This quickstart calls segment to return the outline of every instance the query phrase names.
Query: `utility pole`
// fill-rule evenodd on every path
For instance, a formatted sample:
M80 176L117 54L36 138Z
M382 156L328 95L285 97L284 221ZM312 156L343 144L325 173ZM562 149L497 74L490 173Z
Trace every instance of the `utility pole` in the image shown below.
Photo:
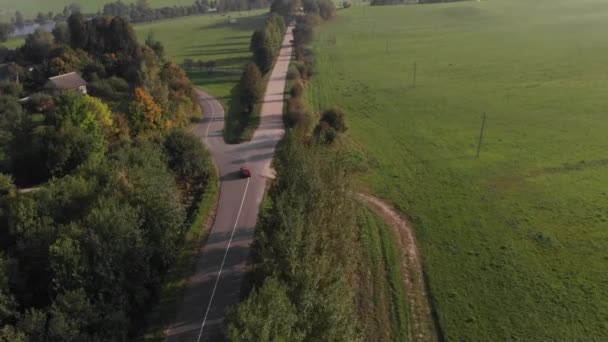
M416 86L416 80L417 68L417 64L418 63L414 62L413 80L412 87L415 88Z
M481 127L480 132L479 139L478 143L477 150L476 158L479 158L480 154L481 144L482 146L483 135L485 127L486 117L486 113L484 112L482 119Z

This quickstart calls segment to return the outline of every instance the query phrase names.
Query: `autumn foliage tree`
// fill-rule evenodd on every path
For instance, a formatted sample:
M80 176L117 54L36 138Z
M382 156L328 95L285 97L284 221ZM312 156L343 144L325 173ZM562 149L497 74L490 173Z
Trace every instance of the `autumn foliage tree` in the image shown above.
M131 126L135 132L140 133L149 130L160 130L164 125L161 107L156 102L152 96L144 89L139 87L135 89L134 98L129 108L128 116Z

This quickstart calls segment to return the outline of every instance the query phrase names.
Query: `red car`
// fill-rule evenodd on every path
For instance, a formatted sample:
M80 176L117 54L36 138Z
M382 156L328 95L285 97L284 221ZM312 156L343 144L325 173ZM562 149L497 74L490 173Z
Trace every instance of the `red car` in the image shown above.
M251 172L249 168L245 167L241 167L240 170L241 176L244 178L250 178L251 176Z

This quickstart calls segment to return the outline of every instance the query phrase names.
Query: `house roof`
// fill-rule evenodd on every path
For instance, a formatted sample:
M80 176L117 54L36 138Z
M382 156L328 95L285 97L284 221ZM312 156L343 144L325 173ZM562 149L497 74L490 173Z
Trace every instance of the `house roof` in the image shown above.
M49 78L49 83L50 83L57 88L63 90L67 90L76 89L82 86L86 86L87 82L83 79L75 72L71 72L69 73Z

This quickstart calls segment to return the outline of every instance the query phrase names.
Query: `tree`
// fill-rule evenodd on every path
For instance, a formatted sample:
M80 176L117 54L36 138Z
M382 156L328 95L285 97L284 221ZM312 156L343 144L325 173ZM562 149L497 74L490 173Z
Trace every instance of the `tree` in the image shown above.
M156 54L159 59L163 60L165 56L164 47L161 42L155 39L154 36L152 32L150 32L147 37L145 43L145 44L153 50Z
M86 21L83 15L79 13L75 13L70 15L67 21L68 23L69 33L71 44L73 48L83 48L88 46L89 34L88 26Z
M336 14L336 8L334 2L331 0L317 0L319 8L319 15L325 20L329 20L334 18Z
M129 108L128 117L132 127L136 133L140 133L147 130L157 130L163 127L162 109L148 92L142 88L136 88L135 90L134 99Z
M253 63L249 63L246 68L244 73L241 79L241 99L242 103L245 108L246 112L251 113L255 104L262 98L264 91L262 81L262 75L260 71L257 66Z
M55 42L62 44L70 44L70 31L68 25L64 22L59 22L52 31L52 33L55 39Z
M48 58L53 47L53 40L54 38L52 34L43 30L39 28L35 32L31 34L26 37L25 42L22 48L23 53L26 60L36 63L41 63Z
M41 25L45 24L47 20L45 13L39 12L36 17L35 22Z
M8 319L12 318L16 313L17 304L14 299L10 291L9 285L10 281L10 269L9 260L0 252L0 324L3 324ZM1 174L0 175L0 196L4 196L6 192L1 189L7 187L3 184L7 177Z
M186 70L192 70L194 63L193 59L189 58L185 58L184 61L183 65Z
M100 323L99 313L96 310L95 306L91 302L82 288L63 293L57 296L50 310L49 314L50 318L48 322L48 333L50 340L59 341L73 341L98 340L93 336L89 336L87 332L93 330L94 326Z
M278 341L291 342L304 341L304 337L297 327L298 317L298 313L295 308L291 303L287 293L287 286L275 278L271 277L265 280L264 284L260 289L254 290L243 303L239 305L237 310L229 320L228 331L228 340L232 342L261 341Z
M14 31L14 27L12 24L6 23L0 23L0 42L5 42L13 31Z
M106 136L112 125L111 113L108 107L99 100L94 98L73 93L66 93L57 98L56 109L53 115L47 117L46 125L32 122L29 118L20 125L18 135L11 140L9 154L11 161L11 167L14 173L30 181L38 182L46 179L51 176L62 176L68 174L84 163L91 160L99 161L104 156L106 145Z
M337 131L342 133L346 131L347 127L345 121L345 113L341 109L337 108L332 108L325 111L322 115L320 121L325 122L331 127Z
M81 6L77 3L71 3L68 7L71 14L80 14L81 12Z
M25 26L25 21L23 16L21 12L20 11L16 11L15 14L15 25L16 27L21 29L22 28Z
M163 145L168 162L169 167L173 172L180 183L184 184L187 191L190 192L194 186L198 190L206 188L213 167L211 163L210 156L208 152L197 137L182 130L174 130L166 137Z
M284 17L288 16L295 11L295 7L296 1L288 0L274 0L271 5L271 11L272 13L276 13Z
M268 30L264 29L259 29L253 32L251 43L251 49L253 53L253 59L261 71L265 73L269 71L274 59L272 48L272 39Z

